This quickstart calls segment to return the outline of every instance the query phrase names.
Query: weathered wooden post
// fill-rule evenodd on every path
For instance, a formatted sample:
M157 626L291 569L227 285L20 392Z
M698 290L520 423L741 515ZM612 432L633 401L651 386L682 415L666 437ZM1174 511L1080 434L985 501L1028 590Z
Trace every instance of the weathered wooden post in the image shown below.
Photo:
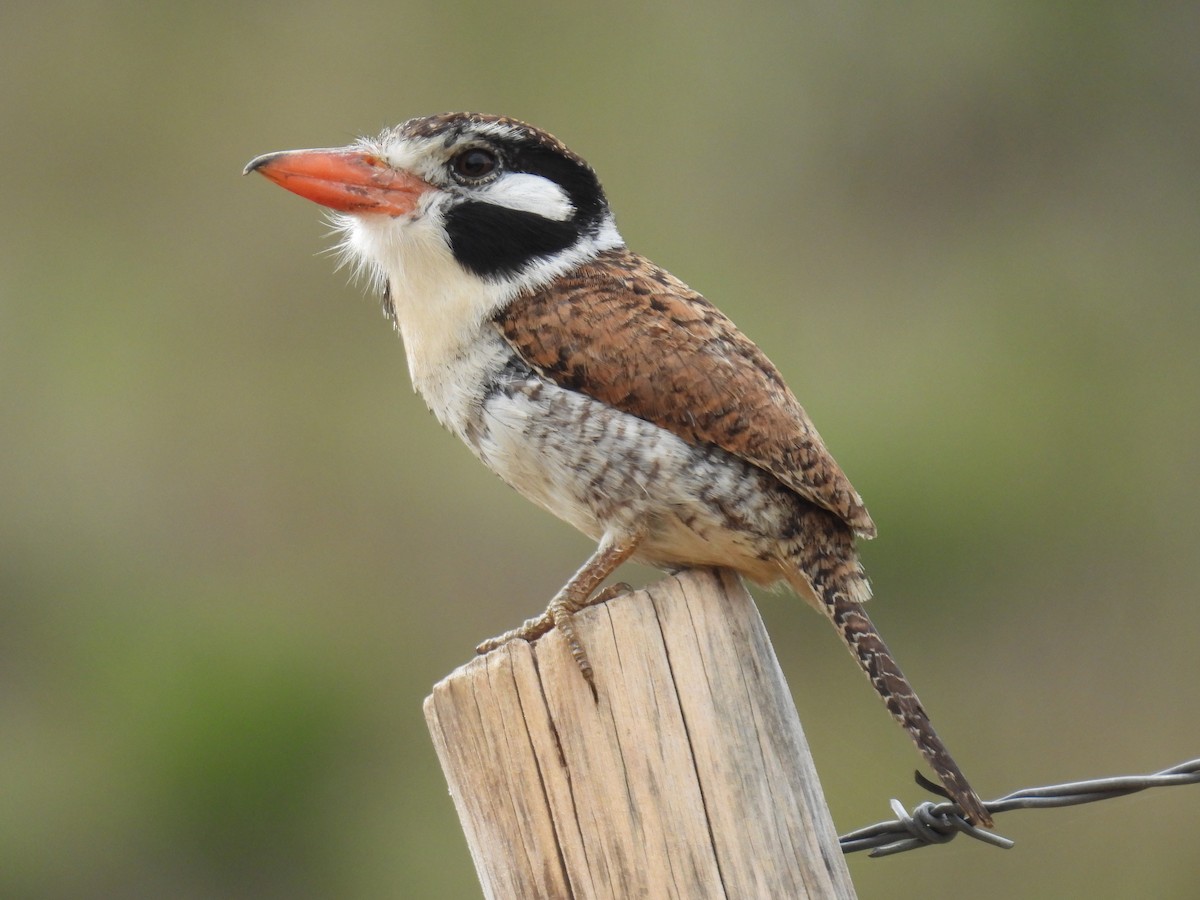
M600 702L596 703L557 631L530 645L518 640L467 664L436 685L425 703L425 715L487 898L851 898L855 895L795 708L757 610L738 577L725 572L689 571L582 613L577 623L595 670Z

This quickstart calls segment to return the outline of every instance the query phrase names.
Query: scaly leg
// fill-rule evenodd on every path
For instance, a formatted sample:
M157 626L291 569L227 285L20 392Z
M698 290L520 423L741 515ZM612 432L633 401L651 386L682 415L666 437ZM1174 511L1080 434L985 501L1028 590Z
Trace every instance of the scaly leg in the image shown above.
M628 536L618 536L606 534L593 554L555 596L542 614L499 636L483 642L476 648L478 653L485 654L512 640L521 639L531 642L557 627L564 637L581 672L595 696L594 672L572 621L572 616L584 607L610 599L628 585L615 585L616 593L611 588L596 594L597 588L624 562L633 554L642 538L641 532Z

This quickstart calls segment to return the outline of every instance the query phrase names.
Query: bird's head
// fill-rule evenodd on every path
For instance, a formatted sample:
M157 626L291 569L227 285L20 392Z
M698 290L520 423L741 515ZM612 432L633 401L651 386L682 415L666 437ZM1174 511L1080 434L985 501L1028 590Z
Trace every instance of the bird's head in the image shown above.
M445 292L474 294L480 306L498 305L523 289L537 286L622 242L599 181L587 163L550 134L511 118L469 113L453 113L417 118L343 148L276 152L255 158L246 168L332 210L346 257L391 293L391 302L435 303Z

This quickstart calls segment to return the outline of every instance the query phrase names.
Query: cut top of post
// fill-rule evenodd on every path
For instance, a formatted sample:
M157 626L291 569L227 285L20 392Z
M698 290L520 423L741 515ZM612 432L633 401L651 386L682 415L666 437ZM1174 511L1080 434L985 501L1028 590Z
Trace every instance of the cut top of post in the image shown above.
M500 898L655 898L854 897L854 891L792 699L756 608L739 579L725 572L689 571L580 613L575 622L595 668L599 702L594 700L563 640L554 631L533 645L516 640L458 669L435 687L425 704L426 718L486 896Z

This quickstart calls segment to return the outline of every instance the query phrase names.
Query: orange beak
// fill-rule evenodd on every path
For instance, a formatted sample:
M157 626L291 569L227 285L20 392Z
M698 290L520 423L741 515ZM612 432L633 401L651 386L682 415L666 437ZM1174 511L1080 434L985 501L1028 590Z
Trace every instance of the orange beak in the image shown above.
M393 168L376 156L362 150L343 148L275 152L257 157L246 166L243 173L258 172L285 189L334 210L350 213L376 213L394 216L406 215L412 212L423 194L433 189L432 185L409 173Z

